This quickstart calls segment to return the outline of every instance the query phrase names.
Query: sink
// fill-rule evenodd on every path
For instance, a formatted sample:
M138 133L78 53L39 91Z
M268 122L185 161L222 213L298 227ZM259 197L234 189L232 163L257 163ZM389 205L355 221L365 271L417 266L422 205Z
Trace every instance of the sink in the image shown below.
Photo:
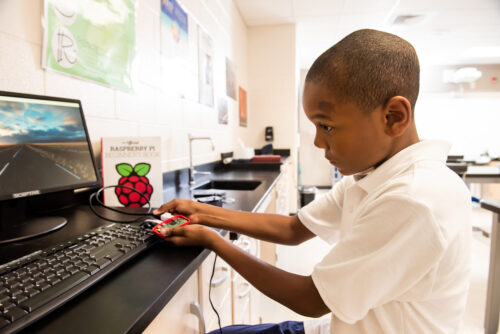
M211 180L207 182L194 187L192 188L195 190L216 189L219 190L243 190L247 191L256 189L262 182L258 180Z

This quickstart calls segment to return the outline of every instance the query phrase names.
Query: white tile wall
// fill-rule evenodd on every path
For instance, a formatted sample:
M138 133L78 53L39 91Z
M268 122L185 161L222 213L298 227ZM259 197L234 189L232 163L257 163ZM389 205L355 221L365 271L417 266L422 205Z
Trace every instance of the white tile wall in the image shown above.
M48 95L69 98L80 99L82 103L82 107L86 116L96 116L104 118L115 118L114 94L114 90L100 84L85 80L76 79L71 76L49 70L45 74L45 83L46 87L45 92Z
M0 3L0 31L7 34L14 36L19 39L29 42L41 45L42 41L42 14L43 10L42 1L38 0L2 0ZM2 43L2 51L4 45Z
M81 99L94 149L98 156L100 151L100 137L105 136L144 136L157 135L162 137L162 164L165 171L188 167L188 134L213 137L217 149L213 152L208 142L195 142L194 147L194 164L210 162L219 159L219 153L232 150L234 140L247 130L239 127L236 119L238 104L228 99L229 125L217 124L217 110L197 104L197 87L188 99L181 99L170 94L162 76L162 60L160 46L160 0L137 0L136 25L136 58L133 64L132 75L134 92L127 92L55 72L42 70L41 62L43 31L42 26L43 0L0 0L0 90L57 96ZM247 86L247 29L232 1L222 0L201 1L197 0L179 0L194 23L190 25L191 62L196 64L197 54L196 23L204 27L213 39L215 56L215 96L225 96L225 56L237 63L236 75L240 85ZM191 70L186 76L191 85L197 85L197 70Z
M137 48L137 64L136 69L138 73L139 80L152 86L157 87L160 85L160 71L157 70L160 68L160 23L159 0L157 8L150 7L145 2L139 1L137 8L137 20L142 23L137 26L136 32Z
M39 45L27 42L12 35L0 31L0 90L15 91L19 91L27 93L39 94L43 94L45 82L44 78L45 72L41 70L40 66L41 62L41 53ZM0 22L2 22L2 12L0 8Z

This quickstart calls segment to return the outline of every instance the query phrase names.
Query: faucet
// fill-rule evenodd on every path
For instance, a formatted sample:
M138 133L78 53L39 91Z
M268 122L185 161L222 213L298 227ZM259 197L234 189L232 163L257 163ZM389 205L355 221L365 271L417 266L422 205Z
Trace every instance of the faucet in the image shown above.
M196 171L193 166L192 151L192 142L195 140L208 140L211 142L212 148L212 152L215 148L214 143L211 137L195 137L190 134L188 134L189 142L189 183L190 185L194 185L194 175L197 174L212 174L209 172Z

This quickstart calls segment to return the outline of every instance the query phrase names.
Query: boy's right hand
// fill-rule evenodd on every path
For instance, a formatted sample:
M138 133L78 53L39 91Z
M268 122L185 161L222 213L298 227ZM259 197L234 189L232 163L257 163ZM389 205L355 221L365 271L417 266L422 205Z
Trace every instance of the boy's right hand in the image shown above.
M181 199L176 199L164 204L159 208L153 211L153 214L158 215L168 212L174 215L179 214L189 218L191 224L199 224L200 220L197 214L199 212L198 207L200 203L189 200Z

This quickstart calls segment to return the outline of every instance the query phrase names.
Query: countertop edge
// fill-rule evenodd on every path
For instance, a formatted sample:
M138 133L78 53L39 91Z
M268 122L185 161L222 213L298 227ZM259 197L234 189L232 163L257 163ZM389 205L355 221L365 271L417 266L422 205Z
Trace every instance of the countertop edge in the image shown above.
M125 333L135 333L144 331L148 326L175 295L183 285L196 271L203 262L210 254L212 251L204 248L200 253L180 274L169 286L155 301L148 309L143 312L142 316L137 319L135 323L130 326ZM269 194L283 174L280 170L276 177L254 207L251 212L257 212L265 199ZM225 235L229 231L221 230L221 235Z
M500 214L500 201L496 200L492 200L486 199L481 201L481 207L485 209L489 210L495 213Z
M281 177L283 173L284 172L280 172L278 175L269 187L262 196L254 207L251 212L257 212L260 208L260 207L263 203L266 197L269 196L270 193L273 188L274 188L278 181Z
M196 271L211 252L209 249L203 249L200 253L180 274L172 283L156 300L149 308L145 310L135 323L126 330L125 333L136 333L143 332L161 311L176 294L178 291L184 284Z

